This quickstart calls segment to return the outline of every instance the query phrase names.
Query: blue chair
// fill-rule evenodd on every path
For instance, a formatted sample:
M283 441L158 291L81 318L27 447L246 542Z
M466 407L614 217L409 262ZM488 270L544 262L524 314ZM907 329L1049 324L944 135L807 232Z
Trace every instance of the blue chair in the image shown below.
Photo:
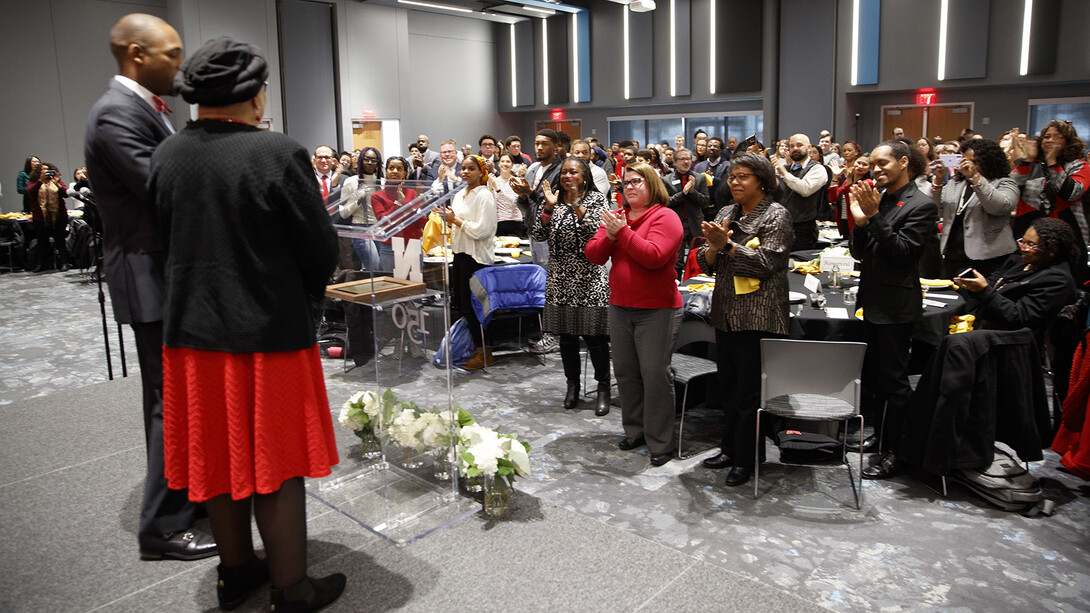
M545 301L546 274L544 268L535 264L515 264L484 268L476 271L470 280L471 302L480 325L482 338L487 327L494 319L519 318L519 344L522 345L521 318L528 315L536 315L541 325L541 315Z

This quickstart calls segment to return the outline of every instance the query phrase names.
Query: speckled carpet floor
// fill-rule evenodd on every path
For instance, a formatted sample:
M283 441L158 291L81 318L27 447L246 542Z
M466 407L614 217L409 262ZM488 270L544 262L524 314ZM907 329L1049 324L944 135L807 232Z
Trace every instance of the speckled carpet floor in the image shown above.
M948 611L1090 611L1089 486L1059 469L1053 452L1031 468L1058 507L1055 516L1032 519L996 510L955 484L943 499L916 475L865 484L863 510L854 510L845 470L768 464L762 472L762 495L721 485L725 473L702 468L699 461L714 452L715 416L696 412L685 434L697 455L656 468L649 466L645 449L624 453L615 447L621 435L619 410L598 419L587 401L571 412L559 407L565 386L557 355L544 364L526 353L501 354L489 372L454 375L455 399L485 424L514 432L532 445L532 476L519 482L511 518L494 521L475 515L399 549L313 500L309 504L312 573L343 571L349 575L349 592L330 610L497 611L512 608L537 611L760 610L908 611L933 608ZM19 272L0 275L0 564L0 611L191 611L214 609L214 562L138 562L134 534L140 496L143 454L135 348L128 336L129 378L107 382L96 288L74 272L35 275ZM406 357L402 376L382 380L406 398L439 402L445 384L441 370ZM325 360L326 376L334 412L353 390L376 385L373 369L342 370L340 360ZM337 428L344 462L352 461L353 435ZM259 610L265 596L253 597L243 610ZM117 353L116 326L110 323L111 343Z

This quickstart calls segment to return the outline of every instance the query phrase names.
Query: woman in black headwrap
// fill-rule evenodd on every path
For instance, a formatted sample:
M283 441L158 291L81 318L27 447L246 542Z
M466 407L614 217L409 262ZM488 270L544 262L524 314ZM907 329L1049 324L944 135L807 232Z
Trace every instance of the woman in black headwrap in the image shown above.
M306 519L303 477L327 476L338 457L312 316L312 299L320 297L337 261L337 239L313 176L308 153L287 136L257 128L264 106L268 66L255 47L222 37L205 44L183 64L174 82L187 102L199 104L198 119L167 140L153 154L148 191L156 209L167 250L163 340L165 474L172 488L188 488L189 499L206 505L220 556L218 594L221 608L234 608L270 579L274 610L312 611L331 603L344 589L346 578L340 573L316 580L306 576ZM255 557L250 526L251 504L266 552L265 562Z

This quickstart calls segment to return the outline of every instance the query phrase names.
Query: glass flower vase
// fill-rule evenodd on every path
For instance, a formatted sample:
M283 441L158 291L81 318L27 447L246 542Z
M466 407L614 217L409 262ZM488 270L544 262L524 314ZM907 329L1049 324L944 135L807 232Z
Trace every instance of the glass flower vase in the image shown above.
M506 515L509 509L511 492L511 488L506 478L487 475L482 479L483 489L483 509L486 514L493 517L501 517Z
M433 475L436 480L443 481L448 481L452 479L451 472L453 469L451 460L452 454L450 447L440 447L435 450L433 454L434 460L433 471Z
M364 460L374 460L381 457L381 443L374 430L357 434L361 439L361 453Z

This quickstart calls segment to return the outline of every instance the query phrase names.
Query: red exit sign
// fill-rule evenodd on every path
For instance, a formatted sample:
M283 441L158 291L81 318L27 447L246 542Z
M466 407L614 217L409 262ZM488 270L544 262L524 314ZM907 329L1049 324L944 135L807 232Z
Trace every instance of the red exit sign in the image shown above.
M552 109L550 113L551 120L557 122L564 121L565 114L563 109Z
M916 94L916 104L919 105L929 106L934 104L937 100L935 92L920 92Z

